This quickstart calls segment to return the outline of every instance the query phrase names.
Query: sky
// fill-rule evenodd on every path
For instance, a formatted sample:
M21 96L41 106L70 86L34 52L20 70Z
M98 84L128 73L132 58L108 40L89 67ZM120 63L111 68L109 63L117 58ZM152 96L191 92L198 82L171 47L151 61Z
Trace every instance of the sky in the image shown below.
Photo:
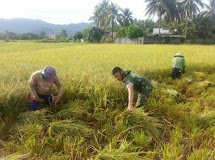
M16 18L39 19L50 23L57 24L65 24L85 22L90 22L89 19L92 15L95 7L101 0L0 0L0 18L9 19ZM144 12L146 7L146 3L142 0L112 0L112 2L117 4L123 8L129 8L133 13L133 17L139 19L147 19ZM203 0L203 2L208 3L209 0Z

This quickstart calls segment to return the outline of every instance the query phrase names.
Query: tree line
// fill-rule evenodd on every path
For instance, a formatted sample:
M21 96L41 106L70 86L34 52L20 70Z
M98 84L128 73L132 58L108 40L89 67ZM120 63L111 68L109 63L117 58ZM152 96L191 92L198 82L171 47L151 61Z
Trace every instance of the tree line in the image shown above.
M46 32L41 32L37 34L33 33L18 33L18 34L13 32L9 32L7 31L4 33L0 33L0 40L10 41L21 40L41 40L42 38L42 42L68 42L74 38L72 37L68 37L67 31L64 29L62 29L59 35L55 36L54 35L55 39L51 38L44 33Z
M185 40L189 37L187 35L188 33L188 26L192 26L194 21L194 23L199 20L202 21L207 21L208 23L209 24L205 27L210 27L210 31L214 31L215 13L215 0L210 0L210 1L209 5L205 4L202 0L146 0L144 1L148 3L146 11L146 15L152 16L157 15L159 18L159 28L161 28L161 24L162 22L170 28L172 27L174 23L181 24L186 23L183 27ZM200 10L204 8L208 9L207 10L202 12ZM159 33L160 35L160 30Z
M0 33L0 40L10 41L11 40L34 40L46 38L46 34L43 32L38 33L40 34L28 33L22 33L18 34L11 32L6 32L4 33Z
M187 39L194 40L198 38L214 38L215 34L215 0L210 0L209 5L205 4L202 0L145 0L147 5L145 13L150 19L157 15L158 19L156 23L149 19L147 20L140 20L134 19L132 11L128 8L123 9L109 0L102 0L95 8L93 14L90 18L94 23L96 27L90 29L98 30L103 34L108 31L112 31L112 43L114 39L114 32L117 32L116 37L125 37L132 38L140 36L148 36L152 33L152 29L156 27L159 28L159 37L161 34L160 30L162 27L169 28L172 33L179 34L183 36L187 41ZM101 39L101 37L96 37ZM177 29L177 32L174 30Z

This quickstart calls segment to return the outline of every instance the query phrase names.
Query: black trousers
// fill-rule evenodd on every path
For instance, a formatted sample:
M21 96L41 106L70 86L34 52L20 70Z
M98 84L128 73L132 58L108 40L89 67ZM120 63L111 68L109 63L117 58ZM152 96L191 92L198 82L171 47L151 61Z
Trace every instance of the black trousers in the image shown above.
M181 78L182 72L179 68L172 68L172 74L171 75L172 79Z

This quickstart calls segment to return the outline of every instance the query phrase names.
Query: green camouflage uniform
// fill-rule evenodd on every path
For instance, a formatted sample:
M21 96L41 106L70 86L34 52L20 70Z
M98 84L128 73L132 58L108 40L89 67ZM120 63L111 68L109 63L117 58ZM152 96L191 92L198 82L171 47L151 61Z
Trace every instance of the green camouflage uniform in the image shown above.
M134 74L131 74L131 71L122 71L123 82L126 86L128 89L131 86L133 86L135 91L139 92L138 93L138 100L136 104L136 107L140 107L146 104L149 97L153 89L153 85L152 84L149 80L142 76Z

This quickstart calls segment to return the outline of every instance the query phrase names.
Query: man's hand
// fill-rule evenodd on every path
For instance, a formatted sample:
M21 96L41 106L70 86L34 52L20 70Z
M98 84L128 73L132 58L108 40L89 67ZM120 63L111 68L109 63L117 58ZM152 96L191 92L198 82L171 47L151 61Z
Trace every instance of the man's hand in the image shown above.
M44 101L39 97L37 96L35 97L33 97L35 101L40 102Z
M60 100L62 98L59 96L54 96L54 101L56 105Z
M128 105L128 110L132 112L133 112L137 109L136 108L132 106L134 105Z

